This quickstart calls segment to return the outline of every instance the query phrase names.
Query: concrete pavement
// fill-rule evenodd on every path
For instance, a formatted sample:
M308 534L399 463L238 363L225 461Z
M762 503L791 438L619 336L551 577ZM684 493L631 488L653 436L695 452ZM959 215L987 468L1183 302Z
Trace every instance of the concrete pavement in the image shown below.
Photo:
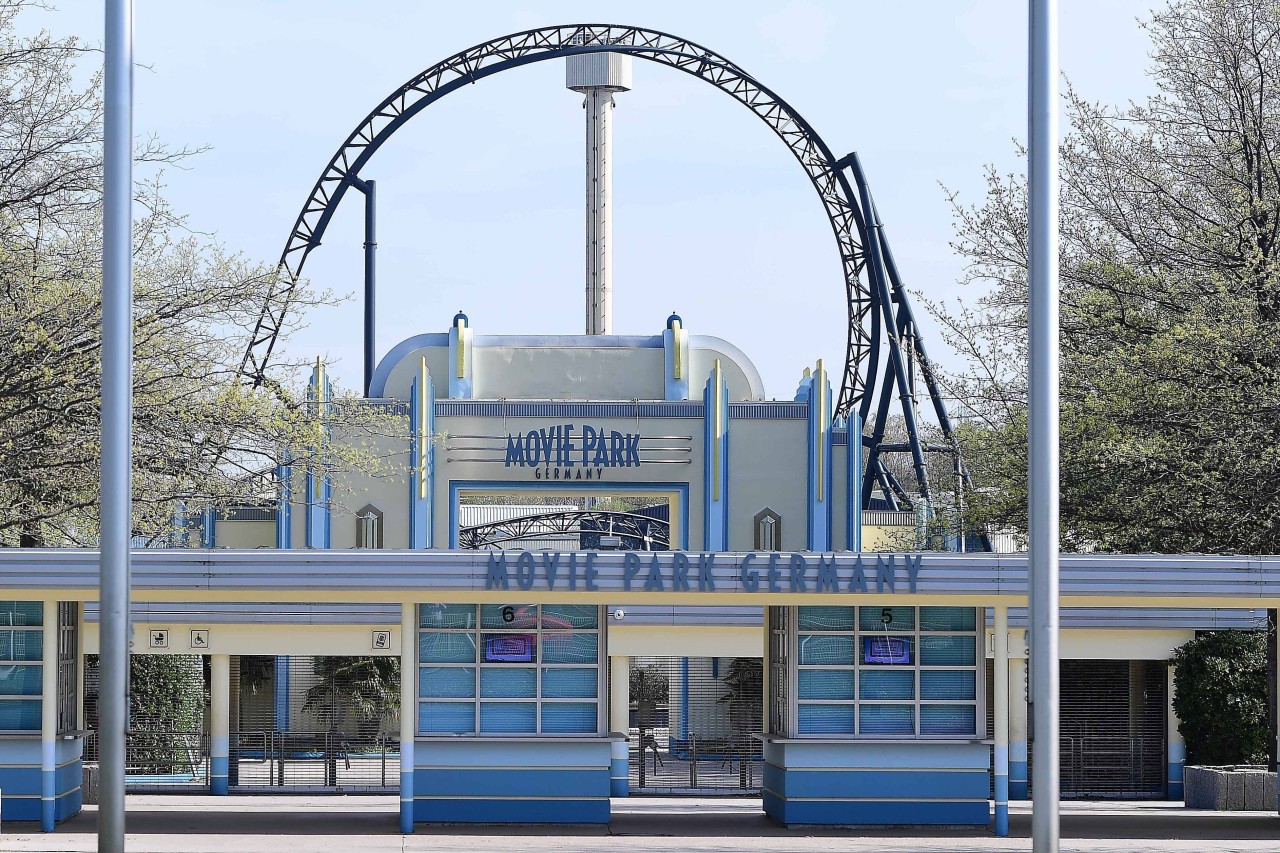
M1029 850L1030 804L1014 803L1011 810L1012 837L1001 839L978 830L880 830L784 829L763 818L757 799L634 798L614 800L611 826L569 829L536 826L422 827L411 837L397 832L397 799L389 796L254 796L206 797L140 795L128 797L128 850L138 853L330 853L437 850L444 853L620 851L679 851L797 853L828 851L917 851L921 853L967 853ZM1067 803L1062 804L1063 851L1098 851L1102 853L1189 853L1280 850L1280 816L1266 813L1217 813L1185 810L1178 802ZM62 825L56 833L42 835L33 824L6 823L0 831L0 849L8 853L72 853L96 850L96 809L89 807L81 815Z

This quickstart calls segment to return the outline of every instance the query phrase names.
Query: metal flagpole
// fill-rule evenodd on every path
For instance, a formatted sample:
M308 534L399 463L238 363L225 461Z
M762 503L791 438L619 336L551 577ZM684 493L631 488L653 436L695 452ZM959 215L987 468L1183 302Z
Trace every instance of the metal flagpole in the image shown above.
M1029 518L1032 690L1034 732L1032 794L1032 839L1035 853L1057 853L1059 846L1059 590L1058 464L1059 450L1058 320L1059 316L1058 251L1058 89L1057 0L1029 0L1029 81L1028 104L1029 146L1029 375Z
M131 208L132 202L133 0L105 0L103 296L102 303L102 360L100 562L100 653L99 721L100 795L98 814L99 852L123 853L125 828L125 734L128 724L128 692L131 505L132 329Z

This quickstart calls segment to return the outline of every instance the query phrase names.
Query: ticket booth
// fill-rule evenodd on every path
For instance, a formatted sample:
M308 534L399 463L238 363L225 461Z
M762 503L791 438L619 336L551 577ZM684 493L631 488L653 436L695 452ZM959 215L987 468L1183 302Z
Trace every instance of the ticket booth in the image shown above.
M39 821L43 831L52 831L58 823L80 812L81 804L83 734L78 723L81 712L80 633L80 605L74 601L0 601L0 806L5 821Z
M974 607L878 605L864 606L818 606L767 607L766 619L768 667L763 806L769 817L782 824L889 825L987 825L989 819L990 741L985 740L985 720L980 611Z
M610 767L615 742L625 742L625 735L610 735L607 729L604 608L593 604L534 604L512 599L510 603L417 605L417 677L411 819L417 822L549 823L608 823L610 816Z

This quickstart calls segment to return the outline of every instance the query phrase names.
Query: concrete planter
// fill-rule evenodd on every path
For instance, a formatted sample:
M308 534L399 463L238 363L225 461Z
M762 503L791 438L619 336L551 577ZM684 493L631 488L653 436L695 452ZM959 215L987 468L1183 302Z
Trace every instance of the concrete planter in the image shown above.
M98 804L99 796L99 767L97 763L86 763L82 765L82 789L83 805Z
M1187 808L1227 811L1277 811L1277 774L1268 772L1262 766L1241 766L1209 767L1187 766L1184 771L1184 803Z

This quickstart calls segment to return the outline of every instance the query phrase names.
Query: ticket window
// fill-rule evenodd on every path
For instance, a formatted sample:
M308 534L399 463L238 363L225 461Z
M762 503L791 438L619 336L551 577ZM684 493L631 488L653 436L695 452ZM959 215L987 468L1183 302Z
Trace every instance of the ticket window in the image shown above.
M597 737L605 734L603 611L598 605L514 604L479 605L431 604L419 606L418 734L488 737L543 735Z
M968 607L852 606L803 606L792 608L769 608L773 666L771 708L772 733L791 737L942 738L974 738L982 735L978 727L985 718L981 706L978 610Z

